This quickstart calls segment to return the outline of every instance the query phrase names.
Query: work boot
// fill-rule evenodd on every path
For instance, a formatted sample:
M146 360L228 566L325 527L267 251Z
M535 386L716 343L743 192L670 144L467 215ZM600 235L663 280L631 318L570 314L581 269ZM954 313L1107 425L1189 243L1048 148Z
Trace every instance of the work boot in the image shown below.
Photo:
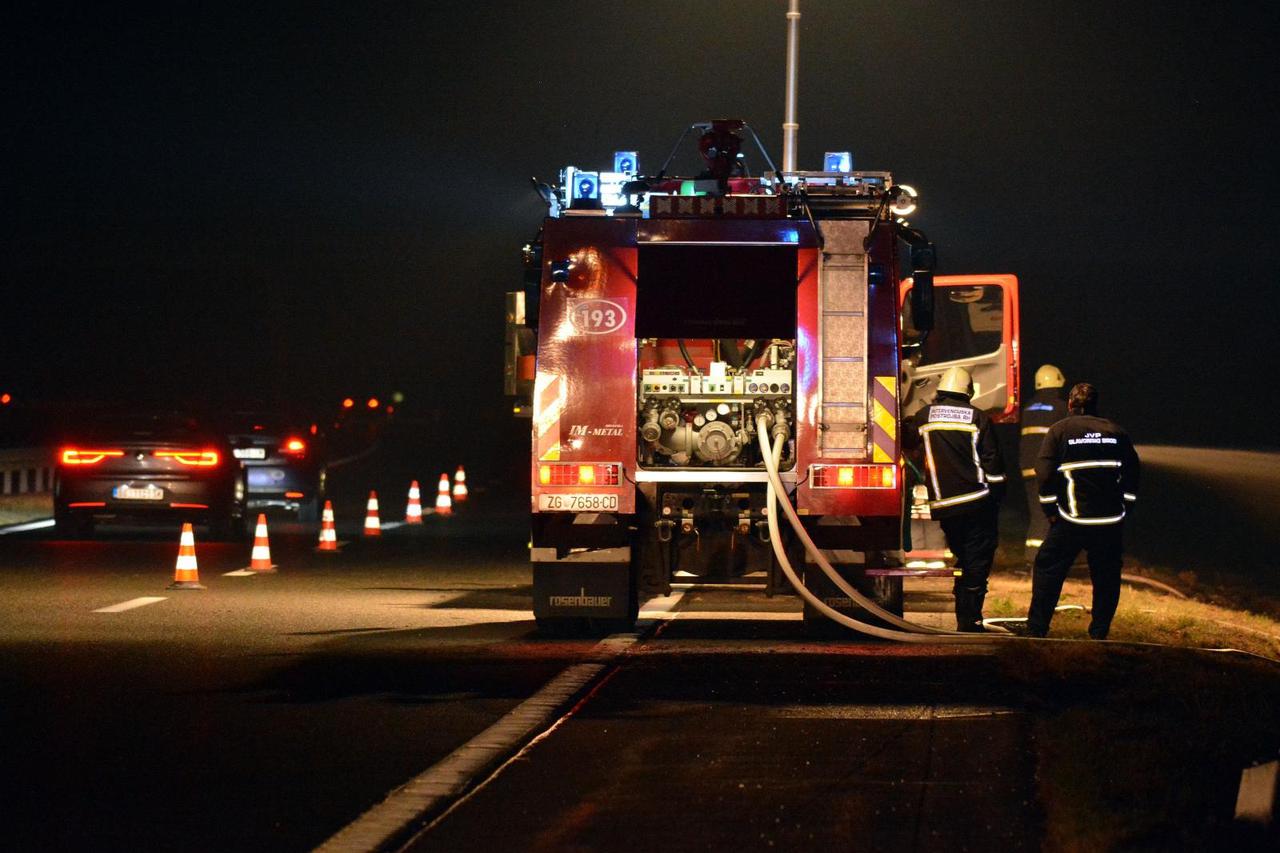
M958 587L955 591L957 630L961 632L985 632L982 623L981 610L985 594Z
M971 592L971 610L978 630L985 630L983 623L983 610L986 594L985 590Z

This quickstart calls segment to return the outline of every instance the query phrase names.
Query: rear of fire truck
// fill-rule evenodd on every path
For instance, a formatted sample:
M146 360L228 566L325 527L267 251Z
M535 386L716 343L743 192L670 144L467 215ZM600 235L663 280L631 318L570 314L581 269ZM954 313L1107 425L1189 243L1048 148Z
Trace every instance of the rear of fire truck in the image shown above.
M904 219L914 208L914 192L895 183L890 173L854 171L836 154L821 172L780 172L759 149L768 171L749 178L741 149L749 128L737 120L694 124L704 168L692 178L641 177L633 152L618 152L613 173L565 169L560 186L540 188L550 210L535 241L526 247L526 289L508 295L507 390L532 421L531 494L534 615L544 630L616 629L634 623L641 602L680 583L727 582L783 591L774 545L804 569L804 584L835 610L859 615L858 604L831 584L792 535L774 543L767 523L768 447L777 451L776 475L814 544L848 584L886 610L901 613L904 535L911 481L898 447L903 413L931 397L931 383L953 360L937 356L922 364L934 313L933 246ZM991 374L983 393L1000 413L1016 412L1016 326L1000 325L998 352L963 362ZM1017 283L993 277L990 289L968 282L963 304L998 300L1004 317Z

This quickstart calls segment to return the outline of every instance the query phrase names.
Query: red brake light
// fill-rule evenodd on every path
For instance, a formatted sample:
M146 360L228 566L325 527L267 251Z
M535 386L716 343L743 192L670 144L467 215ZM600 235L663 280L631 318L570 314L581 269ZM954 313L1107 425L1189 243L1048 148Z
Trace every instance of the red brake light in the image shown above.
M306 442L300 438L294 437L290 437L285 441L281 447L281 452L287 455L300 457L306 453Z
M184 465L198 467L212 467L218 465L220 457L218 452L213 450L195 451L178 451L156 450L154 456L161 458L170 458Z
M83 450L71 448L65 448L60 455L62 465L95 465L109 457L121 457L125 454L122 450L106 449L91 449Z

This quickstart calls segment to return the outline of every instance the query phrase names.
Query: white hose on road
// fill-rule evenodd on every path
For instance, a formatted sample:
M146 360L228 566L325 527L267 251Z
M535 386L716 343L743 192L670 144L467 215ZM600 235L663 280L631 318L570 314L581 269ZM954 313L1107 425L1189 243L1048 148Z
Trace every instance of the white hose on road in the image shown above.
M771 447L768 436L768 426L763 418L757 418L757 433L769 478L767 492L767 520L774 552L784 573L797 592L813 607L832 621L863 634L896 641L916 643L985 644L1006 639L1017 639L1012 634L976 634L944 631L914 624L885 610L854 589L832 567L804 529L786 494L778 472L782 441ZM874 614L894 624L906 626L906 630L895 630L859 621L840 613L821 600L803 584L789 561L783 547L777 517L779 503L808 552L832 582L853 600Z
M789 522L807 551L830 581L842 592L874 615L906 631L935 634L950 633L942 630L910 622L883 608L857 590L842 577L812 540L786 495L778 469L782 448L781 439L771 448L764 418L757 418L757 434L771 487L775 500L769 502L769 514L772 518L776 513L775 503L781 503ZM777 538L771 525L771 541L778 542ZM775 552L779 551L781 545L775 544Z

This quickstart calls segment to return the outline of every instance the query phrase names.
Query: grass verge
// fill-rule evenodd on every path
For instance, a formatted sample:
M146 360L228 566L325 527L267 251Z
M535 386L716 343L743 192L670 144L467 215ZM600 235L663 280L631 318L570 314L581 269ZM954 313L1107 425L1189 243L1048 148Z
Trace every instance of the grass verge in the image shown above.
M52 495L48 494L19 494L17 495L0 495L0 525L16 524L37 519L51 517L53 513Z
M1110 636L1112 640L1128 642L1148 642L1202 649L1234 648L1280 661L1280 620L1193 599L1178 599L1160 592L1124 585ZM1030 578L1010 575L993 575L984 615L991 617L1020 617L1026 615L1031 593ZM1088 613L1078 610L1058 612L1052 623L1050 637L1087 639ZM1060 604L1090 606L1091 588L1088 582L1069 579L1064 585Z

